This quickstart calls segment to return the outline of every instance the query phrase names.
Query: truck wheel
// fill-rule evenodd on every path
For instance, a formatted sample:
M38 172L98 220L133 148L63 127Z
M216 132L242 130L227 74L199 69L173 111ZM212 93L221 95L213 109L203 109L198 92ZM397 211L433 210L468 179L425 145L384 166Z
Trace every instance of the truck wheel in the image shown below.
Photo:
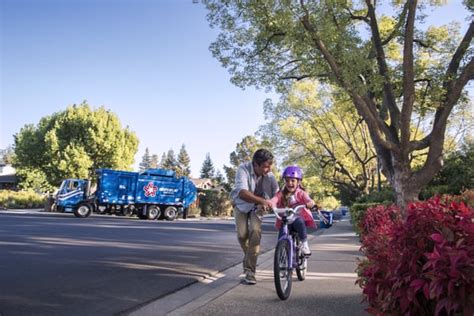
M147 218L151 220L153 220L160 216L161 216L161 211L159 207L157 206L150 206L147 211Z
M133 210L129 207L124 207L122 210L122 215L129 217L133 214Z
M84 204L80 204L74 211L74 215L77 217L81 218L85 218L89 216L92 212L92 207L91 205L87 203L82 203Z
M176 207L170 206L166 208L164 212L165 219L169 221L172 221L176 218L177 214L177 209L175 208Z

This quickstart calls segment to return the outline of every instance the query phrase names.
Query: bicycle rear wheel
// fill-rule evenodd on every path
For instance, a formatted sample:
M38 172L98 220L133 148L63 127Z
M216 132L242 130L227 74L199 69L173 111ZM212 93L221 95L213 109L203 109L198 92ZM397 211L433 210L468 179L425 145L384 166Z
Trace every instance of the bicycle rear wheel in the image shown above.
M307 258L303 255L298 257L298 267L297 265L296 270L297 276L299 281L304 281L306 277L307 267Z
M274 258L274 278L275 286L277 294L281 300L286 300L290 296L292 284L292 269L290 259L290 245L288 240L280 240L277 244L275 251Z

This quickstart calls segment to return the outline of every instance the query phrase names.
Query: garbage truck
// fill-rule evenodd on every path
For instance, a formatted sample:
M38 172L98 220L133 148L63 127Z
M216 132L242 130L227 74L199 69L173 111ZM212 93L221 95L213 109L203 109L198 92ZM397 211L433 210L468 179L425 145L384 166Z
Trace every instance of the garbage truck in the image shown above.
M112 211L127 215L135 214L141 219L160 219L173 220L182 213L186 214L189 207L197 198L196 188L188 177L176 177L175 172L171 170L161 169L150 169L140 172L121 171L109 169L96 169L96 189L92 190L92 182L88 179L64 179L55 197L55 207L58 212L73 212L76 217L84 218L90 216L92 212L104 213Z

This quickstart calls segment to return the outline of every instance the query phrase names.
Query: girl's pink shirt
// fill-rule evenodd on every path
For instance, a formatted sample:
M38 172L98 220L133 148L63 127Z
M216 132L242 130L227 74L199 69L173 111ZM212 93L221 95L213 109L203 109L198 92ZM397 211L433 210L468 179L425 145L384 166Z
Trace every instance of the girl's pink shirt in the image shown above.
M306 205L311 202L313 202L309 195L305 191L298 187L293 194L293 197L290 202L289 207L293 208L300 205ZM305 208L300 214L304 221L307 227L316 228L315 222L311 213L307 208ZM281 208L285 207L283 204L283 195L281 190L269 201L271 203L273 208ZM278 230L281 228L281 220L277 219L274 227Z

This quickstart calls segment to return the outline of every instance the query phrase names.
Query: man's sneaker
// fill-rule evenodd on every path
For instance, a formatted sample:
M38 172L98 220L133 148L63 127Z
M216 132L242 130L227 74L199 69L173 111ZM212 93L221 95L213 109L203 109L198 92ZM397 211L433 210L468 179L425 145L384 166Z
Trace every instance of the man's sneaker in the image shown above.
M310 249L307 241L306 241L302 243L302 251L303 255L308 256L312 255L311 254L311 250Z
M256 284L256 280L255 275L252 271L247 271L246 275L244 279L245 282L250 285L254 285Z

